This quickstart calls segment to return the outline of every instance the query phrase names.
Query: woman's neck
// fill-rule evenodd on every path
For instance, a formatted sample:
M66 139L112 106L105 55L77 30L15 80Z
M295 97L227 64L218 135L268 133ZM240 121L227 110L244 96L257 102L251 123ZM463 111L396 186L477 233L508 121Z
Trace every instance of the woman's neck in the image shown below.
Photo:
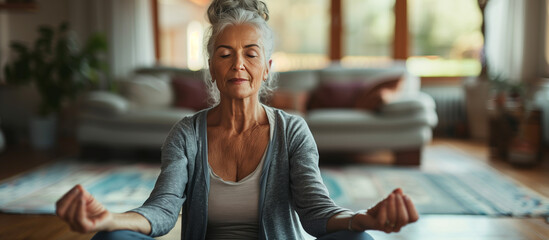
M219 126L227 130L233 131L236 133L241 133L253 127L264 124L268 124L268 122L265 111L258 99L252 99L248 98L244 99L224 99L222 98L218 106L217 106L210 111L208 115L208 125Z

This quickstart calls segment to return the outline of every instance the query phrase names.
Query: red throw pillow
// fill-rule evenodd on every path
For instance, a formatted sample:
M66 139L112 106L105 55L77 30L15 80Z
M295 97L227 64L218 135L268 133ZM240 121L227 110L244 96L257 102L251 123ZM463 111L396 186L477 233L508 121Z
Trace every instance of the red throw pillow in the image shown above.
M396 93L401 82L402 75L397 74L374 77L366 80L346 81L328 81L319 85L312 93L307 105L307 110L322 108L358 108L367 110L376 111L380 109L382 105L391 101L391 97Z
M363 86L361 90L357 95L355 99L354 107L357 108L374 111L378 111L383 105L388 103L392 100L400 85L402 81L402 75L390 75L377 77L368 81L365 86Z
M353 108L355 101L355 99L361 88L364 83L355 81L346 81L342 82L334 81L329 81L319 85L312 93L307 105L308 110L320 108Z
M206 101L208 97L205 85L202 80L183 77L176 77L172 79L172 85L174 92L175 99L174 106L181 108L189 108L197 111L209 107Z

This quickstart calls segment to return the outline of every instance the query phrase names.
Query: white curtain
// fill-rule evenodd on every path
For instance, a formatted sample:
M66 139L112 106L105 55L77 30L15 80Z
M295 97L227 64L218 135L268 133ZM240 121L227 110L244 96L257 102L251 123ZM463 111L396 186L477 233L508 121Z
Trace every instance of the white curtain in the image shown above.
M518 0L489 0L487 5L485 18L486 22L486 37L485 41L487 62L489 69L491 75L500 75L511 82L530 81L534 81L539 75L538 69L539 53L539 41L541 25L539 5L540 1Z
M111 50L112 70L113 76L118 77L124 77L137 67L151 65L155 63L151 12L149 0L116 0L114 1L109 1L112 5L112 18L111 22L112 26L111 38L110 38L112 46Z
M113 78L124 78L136 68L155 64L154 47L154 41L150 0L96 0L92 1L86 0L69 0L71 12L69 17L74 29L78 32L80 36L89 36L91 33L99 31L107 34L109 45L109 54L108 59L110 72Z

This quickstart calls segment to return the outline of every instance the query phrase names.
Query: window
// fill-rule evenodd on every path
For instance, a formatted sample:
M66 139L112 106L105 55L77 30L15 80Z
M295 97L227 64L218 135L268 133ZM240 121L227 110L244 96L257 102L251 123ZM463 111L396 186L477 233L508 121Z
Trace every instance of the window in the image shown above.
M393 9L395 2L394 0L387 0L383 1L377 0L347 0L342 2L343 6L342 14L344 19L343 32L344 32L343 49L344 56L341 63L346 66L365 66L372 62L387 61L391 61L392 47L394 32L395 17Z
M329 46L329 0L266 0L270 13L270 19L268 22L275 32L275 51L273 54L273 69L276 71L283 71L301 69L320 68L329 64L327 53Z
M483 37L481 31L482 16L476 0L408 0L408 9L410 36L410 56L407 61L407 66L412 73L421 76L467 76L478 75L481 69L480 58L480 53L483 46Z
M178 67L185 67L194 70L198 70L204 67L205 61L203 58L203 35L208 25L205 13L208 7L209 1L202 1L196 0L192 1L170 0L158 0L160 43L160 64Z
M420 76L463 76L476 75L481 71L480 54L483 43L483 37L481 31L482 16L476 0L295 0L265 0L270 10L270 18L269 23L275 32L275 51L273 55L273 67L275 71L284 71L300 69L322 68L330 63L328 55L330 48L339 48L343 52L341 60L342 65L352 67L369 66L392 61L396 46L407 45L404 51L399 50L399 56L408 57L406 61L409 71ZM158 0L160 20L160 62L165 65L195 69L203 68L202 37L208 25L205 15L210 0ZM335 12L330 9L331 4L341 4L342 28L342 46L330 42L331 16ZM395 23L408 26L396 36L405 36L408 28L407 42L393 44L395 37ZM403 6L395 16L395 5Z

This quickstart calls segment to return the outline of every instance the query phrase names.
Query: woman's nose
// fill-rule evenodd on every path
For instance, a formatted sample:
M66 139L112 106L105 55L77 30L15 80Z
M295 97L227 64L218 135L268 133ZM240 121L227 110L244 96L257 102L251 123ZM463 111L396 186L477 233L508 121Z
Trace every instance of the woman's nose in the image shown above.
M243 57L238 55L235 58L233 65L233 70L237 71L242 70L244 70L244 64Z

